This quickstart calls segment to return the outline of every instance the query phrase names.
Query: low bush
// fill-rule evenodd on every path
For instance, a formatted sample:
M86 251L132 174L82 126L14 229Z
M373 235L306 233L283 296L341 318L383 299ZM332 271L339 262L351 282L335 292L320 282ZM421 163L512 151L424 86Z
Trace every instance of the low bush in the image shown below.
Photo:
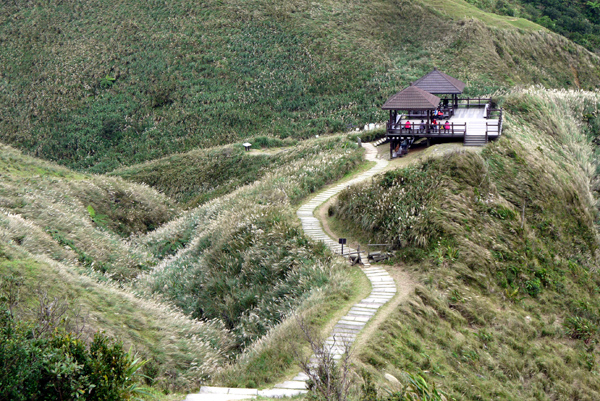
M6 294L0 300L0 378L0 400L56 400L77 399L105 401L130 399L132 394L141 390L136 383L136 376L143 364L136 360L133 355L123 350L123 344L97 331L89 345L73 333L66 331L60 324L61 315L47 315L42 319L30 322L17 319L11 310L15 305L8 308ZM54 304L40 306L60 307L55 300Z

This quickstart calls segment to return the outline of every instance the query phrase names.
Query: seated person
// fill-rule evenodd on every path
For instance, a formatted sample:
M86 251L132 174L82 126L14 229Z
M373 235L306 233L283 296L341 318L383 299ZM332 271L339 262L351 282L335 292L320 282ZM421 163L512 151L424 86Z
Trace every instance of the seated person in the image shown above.
M405 124L404 128L408 130L411 129L411 124L409 120L407 120Z
M420 132L424 132L426 128L426 124L425 124L424 120L421 120L420 124L419 129Z
M449 121L447 120L444 125L444 129L447 131L449 131L451 127Z

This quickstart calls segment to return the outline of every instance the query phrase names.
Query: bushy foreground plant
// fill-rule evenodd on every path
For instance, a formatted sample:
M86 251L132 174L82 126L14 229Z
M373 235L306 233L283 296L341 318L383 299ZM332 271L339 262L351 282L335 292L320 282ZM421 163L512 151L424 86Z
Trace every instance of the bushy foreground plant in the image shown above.
M99 332L95 333L92 341L88 344L75 333L67 331L62 323L66 309L61 309L60 301L56 299L50 303L40 303L41 311L33 321L20 320L13 312L16 305L13 298L3 291L0 301L0 388L0 400L68 400L75 399L104 401L129 399L134 394L142 391L136 383L136 376L144 364L130 352L124 352L122 343ZM53 313L52 308L60 309L63 313Z

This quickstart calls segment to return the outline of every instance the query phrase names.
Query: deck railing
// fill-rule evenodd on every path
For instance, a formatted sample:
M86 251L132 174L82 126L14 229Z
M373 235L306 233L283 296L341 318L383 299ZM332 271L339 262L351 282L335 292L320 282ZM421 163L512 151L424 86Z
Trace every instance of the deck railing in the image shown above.
M420 111L414 110L412 111L411 111L407 114L408 115L404 114L400 117L405 118L418 118L427 119L429 111L423 110L425 111ZM444 106L446 107L441 107L440 109L443 113L442 119L448 119L454 116L454 107L452 106Z
M411 136L426 135L465 135L466 131L466 123L449 123L449 128L445 129L445 124L433 125L428 126L413 122L409 124L410 128L406 128L406 122L401 120L397 123L387 122L387 131L395 134Z
M500 108L487 108L485 115L485 118L489 119L492 118L492 119L497 118L501 118L502 114L502 109Z
M458 102L457 106L460 107L464 107L468 108L473 107L484 107L487 105L485 104L490 104L492 100L491 98L486 98L478 97L476 98L458 98Z
M497 118L497 122L491 122L487 121L486 124L486 133L485 131L486 143L488 140L488 135L493 134L500 136L502 132L503 116L503 109L491 109L492 113L488 113L488 119L493 118Z

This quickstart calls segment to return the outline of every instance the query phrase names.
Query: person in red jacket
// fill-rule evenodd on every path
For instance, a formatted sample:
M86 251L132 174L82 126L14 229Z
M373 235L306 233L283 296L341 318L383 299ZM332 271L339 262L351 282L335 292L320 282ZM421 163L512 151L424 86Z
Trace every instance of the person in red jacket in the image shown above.
M411 124L409 120L407 120L405 124L405 127L404 128L408 130L412 129L411 128Z

